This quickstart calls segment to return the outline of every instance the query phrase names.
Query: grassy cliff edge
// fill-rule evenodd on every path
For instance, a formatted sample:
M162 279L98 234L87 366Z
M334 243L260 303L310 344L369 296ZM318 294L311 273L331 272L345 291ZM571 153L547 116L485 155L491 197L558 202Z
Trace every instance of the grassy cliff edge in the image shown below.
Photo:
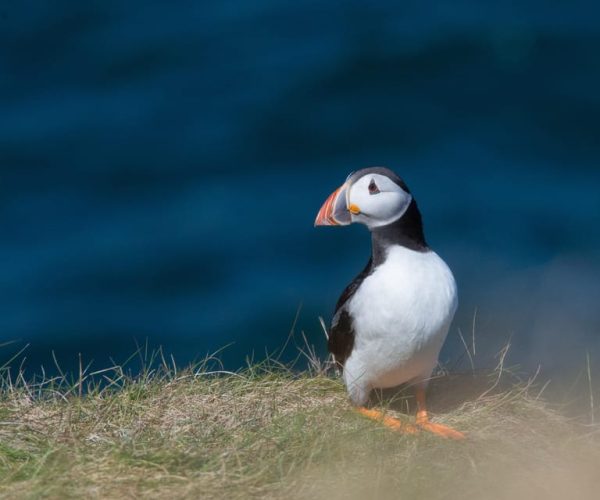
M340 380L316 373L295 373L282 367L255 366L238 373L215 372L204 368L179 372L163 368L131 379L117 368L94 374L104 378L104 384L85 386L84 380L67 385L64 379L39 383L12 382L7 376L0 392L0 496L8 498L56 498L75 497L98 498L252 498L512 498L594 498L600 454L598 427L580 425L549 408L530 384L513 382L500 388L496 374L440 377L431 383L431 400L434 419L468 433L468 439L460 443L425 434L414 436L400 435L358 415L349 405ZM390 414L409 420L410 391L384 400Z

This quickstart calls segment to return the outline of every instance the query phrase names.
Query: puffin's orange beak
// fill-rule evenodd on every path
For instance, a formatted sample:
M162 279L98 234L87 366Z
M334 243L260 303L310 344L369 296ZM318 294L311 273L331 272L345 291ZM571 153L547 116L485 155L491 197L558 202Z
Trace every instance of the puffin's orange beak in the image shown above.
M351 223L351 213L347 206L346 195L348 187L348 183L344 183L341 187L334 191L326 200L320 209L315 220L314 226L347 225Z

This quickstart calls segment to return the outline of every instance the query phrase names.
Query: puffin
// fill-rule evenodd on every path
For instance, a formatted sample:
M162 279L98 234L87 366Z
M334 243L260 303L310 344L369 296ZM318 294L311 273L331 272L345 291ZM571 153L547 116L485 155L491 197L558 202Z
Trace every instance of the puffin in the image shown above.
M431 421L426 406L426 389L458 305L457 286L453 275L447 264L428 245L425 239L421 214L416 201L404 181L390 169L383 167L370 167L351 173L343 184L326 199L316 217L315 226L341 226L357 223L365 225L371 233L372 251L366 266L345 289L337 302L328 335L328 349L341 372L350 400L363 415L397 431L413 434L423 430L451 439L463 439L464 434L447 426ZM372 390L394 387L408 383L415 391L417 411L415 425L401 421L367 405Z

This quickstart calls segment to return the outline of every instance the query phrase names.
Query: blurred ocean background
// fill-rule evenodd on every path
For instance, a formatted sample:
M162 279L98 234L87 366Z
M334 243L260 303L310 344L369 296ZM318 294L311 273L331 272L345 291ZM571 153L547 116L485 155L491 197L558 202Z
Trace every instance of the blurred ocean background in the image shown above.
M234 369L283 345L299 311L294 330L326 352L318 315L329 321L338 295L367 262L371 243L364 227L313 229L314 217L324 199L355 169L386 164L404 178L420 204L428 242L452 266L459 285L461 303L441 360L455 360L463 350L459 329L470 344L474 322L478 351L495 352L511 339L513 360L532 370L540 363L549 374L584 365L586 351L600 363L600 7L592 2L525 1L517 3L442 1L435 2L197 1L165 2L103 0L82 2L13 0L0 3L0 345L0 364L26 344L27 369L52 368L52 350L65 369L77 366L79 353L98 368L126 359L139 344L162 345L181 365L227 345L221 355L227 368Z

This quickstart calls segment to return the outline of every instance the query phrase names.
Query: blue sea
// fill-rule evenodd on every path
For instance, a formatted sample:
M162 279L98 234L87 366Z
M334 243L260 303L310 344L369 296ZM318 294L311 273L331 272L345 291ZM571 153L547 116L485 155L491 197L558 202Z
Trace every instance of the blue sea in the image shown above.
M54 366L52 351L65 370L78 365L78 355L98 368L125 360L140 345L161 346L182 365L227 345L220 355L226 368L235 369L282 346L292 329L325 355L325 340L317 317L330 318L338 295L369 259L370 240L364 227L312 228L320 203L355 169L386 164L404 178L422 209L428 242L453 268L460 290L460 307L441 358L450 365L464 350L460 333L493 363L493 354L511 341L511 360L532 371L540 364L552 373L583 364L587 353L600 363L600 8L590 2L440 2L192 1L170 2L127 1L2 2L0 19L0 345L0 365L24 346L25 366L31 371Z

